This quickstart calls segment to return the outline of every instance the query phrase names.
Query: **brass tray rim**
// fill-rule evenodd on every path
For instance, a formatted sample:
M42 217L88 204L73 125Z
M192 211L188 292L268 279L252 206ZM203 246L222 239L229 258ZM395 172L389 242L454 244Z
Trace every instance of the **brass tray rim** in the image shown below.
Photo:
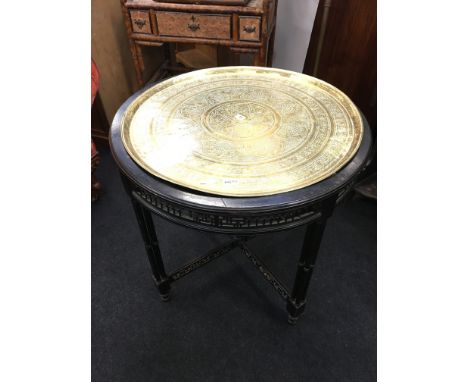
M364 124L362 116L358 108L345 93L328 82L306 74L279 68L250 66L226 66L224 67L216 67L196 70L169 78L143 90L128 106L122 116L120 123L120 133L124 148L133 161L151 175L177 186L204 193L215 196L221 196L244 198L250 198L276 195L301 189L318 183L333 176L353 160L362 142L364 131ZM173 85L197 73L223 72L228 73L231 71L240 71L245 70L258 72L283 73L290 77L294 77L295 80L302 77L324 85L333 89L338 94L345 99L348 105L353 111L359 122L358 127L354 125L356 134L355 144L352 150L346 154L346 159L341 162L339 166L330 171L325 172L322 176L315 178L313 182L305 181L301 183L297 183L292 187L286 187L270 192L258 192L242 193L218 192L208 187L195 186L192 184L176 181L165 175L158 172L148 165L135 154L131 145L127 140L123 127L128 120L128 115L136 112L140 105L156 92L149 94L154 88L167 83L167 86Z

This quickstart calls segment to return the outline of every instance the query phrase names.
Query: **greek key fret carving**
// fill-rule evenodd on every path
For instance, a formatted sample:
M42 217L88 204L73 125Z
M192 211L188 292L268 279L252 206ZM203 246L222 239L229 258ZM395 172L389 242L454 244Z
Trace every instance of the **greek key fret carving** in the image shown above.
M143 190L139 189L134 193L165 215L169 215L176 218L208 227L213 227L231 229L240 229L259 228L279 226L295 222L302 219L309 218L318 213L310 207L305 207L287 211L239 216L234 216L226 214L219 214L211 213L180 206L148 193Z

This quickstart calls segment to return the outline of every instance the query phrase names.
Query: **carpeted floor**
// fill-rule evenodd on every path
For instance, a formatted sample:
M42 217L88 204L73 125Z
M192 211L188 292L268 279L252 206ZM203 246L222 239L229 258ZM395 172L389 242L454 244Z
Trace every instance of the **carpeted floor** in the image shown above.
M309 291L306 311L295 326L288 325L284 302L239 250L235 250L180 280L173 287L170 302L162 303L152 281L144 249L130 203L123 190L117 169L107 148L99 147L102 159L97 175L105 188L101 199L92 206L92 382L145 382L272 381L363 382L376 380L376 203L355 197L339 207L328 224ZM155 217L155 223L168 271L226 241L226 237L188 230ZM287 285L291 286L301 245L302 228L279 234L262 236L253 240L249 245Z

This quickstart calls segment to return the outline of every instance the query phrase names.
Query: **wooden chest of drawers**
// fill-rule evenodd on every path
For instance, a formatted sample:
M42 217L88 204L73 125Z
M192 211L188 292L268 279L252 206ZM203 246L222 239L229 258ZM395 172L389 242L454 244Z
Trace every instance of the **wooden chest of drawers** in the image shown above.
M261 18L257 17L247 16L239 16L239 40L244 41L260 41L261 25Z
M160 2L175 3L189 3L194 4L192 3L203 4L207 4L214 5L212 4L221 5L245 5L251 0L195 0L197 1L191 0L159 0Z
M196 14L194 13L157 11L156 20L160 36L167 36L192 38L225 39L231 39L231 25L232 15L226 15Z
M225 5L202 5L179 3L173 3L150 0L121 0L133 57L139 83L143 83L142 73L144 69L140 46L160 46L165 43L195 43L221 45L229 47L234 53L254 53L254 66L271 66L274 37L277 4L277 0L250 0L245 6Z
M130 10L129 12L132 24L132 31L135 33L142 33L151 34L152 32L150 18L150 11Z

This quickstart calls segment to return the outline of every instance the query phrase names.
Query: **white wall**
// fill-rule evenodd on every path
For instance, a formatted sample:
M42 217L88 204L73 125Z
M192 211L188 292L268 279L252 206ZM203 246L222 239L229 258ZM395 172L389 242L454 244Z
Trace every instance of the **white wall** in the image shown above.
M309 44L310 38L319 0L278 0L278 10L275 43L273 58L273 67L302 72Z

